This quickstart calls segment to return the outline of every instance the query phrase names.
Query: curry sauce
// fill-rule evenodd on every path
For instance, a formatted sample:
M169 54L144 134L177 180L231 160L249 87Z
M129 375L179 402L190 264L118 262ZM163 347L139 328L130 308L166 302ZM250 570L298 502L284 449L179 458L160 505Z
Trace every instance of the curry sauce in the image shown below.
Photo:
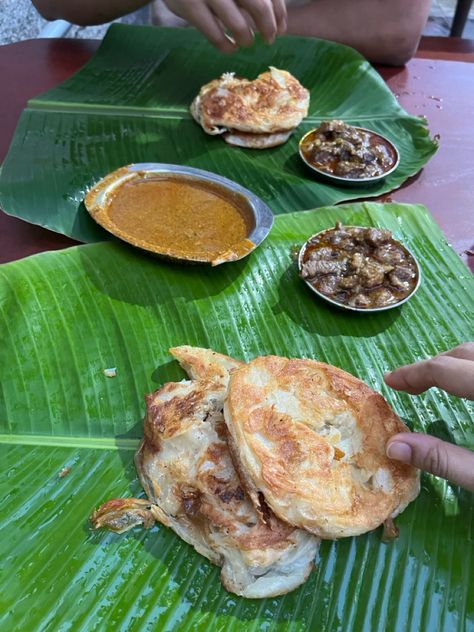
M96 220L109 231L132 244L169 257L216 263L238 258L253 249L254 244L247 238L253 227L253 218L249 203L242 195L231 192L216 184L190 177L153 174L140 174L120 185L107 199L107 203L95 216Z

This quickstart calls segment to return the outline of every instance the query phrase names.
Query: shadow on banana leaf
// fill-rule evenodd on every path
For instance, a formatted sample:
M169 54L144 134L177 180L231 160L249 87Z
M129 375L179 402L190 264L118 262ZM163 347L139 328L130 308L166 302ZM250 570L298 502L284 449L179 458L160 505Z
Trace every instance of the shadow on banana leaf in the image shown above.
M345 311L331 305L311 292L299 277L296 263L291 263L280 278L278 289L279 300L273 308L274 315L285 313L296 325L300 326L308 332L330 337L341 334L347 334L349 327L351 337L365 337L369 338L389 328L400 316L402 307L382 312L370 314L364 314Z
M152 381L156 383L160 387L167 382L174 382L179 381L186 378L186 374L179 364L176 360L170 360L170 361L160 366L152 373L151 377Z
M152 306L180 299L187 302L210 297L219 294L229 286L241 275L247 264L247 259L214 267L207 265L195 265L168 261L143 252L117 240L116 243L91 245L80 249L80 257L84 272L90 281L99 291L113 299L133 305Z
M474 500L473 494L456 486L449 482L425 472L422 476L422 486L424 487L440 501L442 510L446 516L467 515L467 511L473 506ZM459 445L464 444L455 435L450 425L444 420L439 419L426 424L426 433L448 442ZM465 444L463 447L472 448L473 443L471 440L470 445ZM474 535L474 522L472 525L471 535ZM459 424L467 427L471 424Z
M93 220L85 207L84 203L82 202L77 206L77 210L72 229L72 234L84 235L89 240L87 241L93 243L101 241L114 241L120 243L117 239Z
M446 516L452 516L467 515L474 502L474 495L471 493L441 478L437 477L423 471L421 481L422 490L428 493L434 502L433 510L441 511ZM423 432L453 444L461 445L471 450L474 443L474 436L472 442L466 442L460 441L453 431L451 424L442 419L438 419L423 424ZM407 425L410 430L416 432L422 431L414 426L413 420L402 418L403 422ZM458 420L460 426L467 427L471 426L470 422L462 423ZM474 535L474 522L471 528L471 534Z

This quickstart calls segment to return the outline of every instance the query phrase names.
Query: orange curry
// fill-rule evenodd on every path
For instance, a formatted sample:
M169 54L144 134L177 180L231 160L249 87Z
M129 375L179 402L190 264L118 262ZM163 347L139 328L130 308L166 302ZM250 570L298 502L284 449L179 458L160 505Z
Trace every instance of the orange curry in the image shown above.
M216 184L184 176L161 176L157 174L132 179L122 184L110 198L99 222L113 234L135 245L169 257L217 263L232 260L253 249L254 244L246 238L253 227L253 219L249 204L243 196L230 192Z

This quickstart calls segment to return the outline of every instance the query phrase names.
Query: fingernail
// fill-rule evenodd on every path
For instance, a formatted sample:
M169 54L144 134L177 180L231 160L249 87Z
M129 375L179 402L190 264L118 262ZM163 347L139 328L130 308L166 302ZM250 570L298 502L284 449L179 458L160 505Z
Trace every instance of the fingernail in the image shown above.
M386 449L386 453L389 458L404 462L411 462L412 455L412 451L411 446L407 444L399 441L393 441L388 445Z

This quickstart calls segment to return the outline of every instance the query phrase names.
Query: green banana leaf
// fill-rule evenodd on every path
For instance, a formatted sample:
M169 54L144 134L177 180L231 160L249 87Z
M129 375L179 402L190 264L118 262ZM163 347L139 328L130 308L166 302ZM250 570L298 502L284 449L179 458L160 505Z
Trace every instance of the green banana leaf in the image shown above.
M332 42L298 37L282 37L271 47L261 43L230 56L220 54L198 33L192 30L113 25L95 56L82 70L56 88L30 101L21 118L0 177L0 206L8 213L87 242L107 239L108 235L91 220L81 203L86 191L104 175L123 165L135 162L163 162L189 165L218 173L237 181L264 199L276 214L337 203L346 200L380 195L396 188L422 168L437 149L436 141L430 139L426 120L406 114L376 71L354 50ZM221 138L208 136L191 118L188 107L202 85L228 70L253 79L270 65L289 70L312 92L309 115L288 142L274 149L248 150L229 146ZM360 187L340 187L318 181L298 157L298 140L304 133L330 118L340 118L352 124L370 128L386 136L398 146L401 156L400 167L380 184Z
M167 353L168 347L185 343L204 346L244 359L267 353L321 359L352 372L383 393L409 425L474 449L474 405L434 389L416 398L389 390L381 380L384 372L398 365L429 356L473 337L474 279L447 243L424 206L362 203L278 216L268 240L245 260L217 267L181 266L142 255L128 246L112 243L88 245L40 255L0 266L0 425L2 520L0 524L0 630L117 630L334 631L344 632L422 630L466 631L474 628L474 496L431 476L423 475L421 494L398 519L400 539L384 545L379 532L322 544L315 571L300 589L283 597L258 601L246 600L226 592L219 583L219 570L162 525L121 535L91 531L87 516L108 498L141 494L132 460L142 432L143 396L166 381L182 379L183 373ZM387 227L413 251L423 271L420 291L402 307L376 314L355 314L332 308L317 298L299 278L290 252L310 235L337 222ZM115 378L106 378L103 370L117 367Z

